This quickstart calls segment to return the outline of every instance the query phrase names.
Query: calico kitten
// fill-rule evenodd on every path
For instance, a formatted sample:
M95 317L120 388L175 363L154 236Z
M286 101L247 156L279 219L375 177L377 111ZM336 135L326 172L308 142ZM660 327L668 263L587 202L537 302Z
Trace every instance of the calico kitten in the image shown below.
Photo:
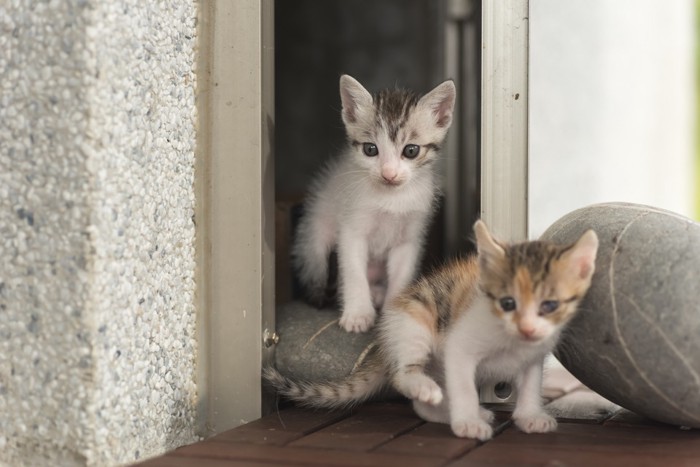
M339 79L343 119L349 144L340 157L330 163L315 181L307 198L292 250L293 260L302 283L313 300L318 301L323 295L327 283L329 254L337 250L339 287L342 313L340 324L348 332L365 332L374 324L377 309L397 295L414 277L421 254L427 227L435 207L438 192L435 165L440 147L451 123L456 90L452 81L444 82L422 97L406 90L384 90L373 97L358 81L345 74Z
M285 396L302 404L318 407L336 408L361 402L389 384L412 401L415 412L429 422L450 423L454 435L485 440L492 436L493 413L479 406L478 387L482 382L495 380L513 382L519 396L512 416L516 425L525 432L546 432L556 429L556 421L542 410L540 395L544 358L554 347L562 330L574 315L578 304L589 289L599 240L593 231L586 232L573 244L564 246L538 241L507 245L496 242L480 220L475 225L478 255L455 261L417 281L391 302L378 323L377 351L366 358L356 371L342 381L321 383L297 382L286 378L271 368L265 369L265 378Z

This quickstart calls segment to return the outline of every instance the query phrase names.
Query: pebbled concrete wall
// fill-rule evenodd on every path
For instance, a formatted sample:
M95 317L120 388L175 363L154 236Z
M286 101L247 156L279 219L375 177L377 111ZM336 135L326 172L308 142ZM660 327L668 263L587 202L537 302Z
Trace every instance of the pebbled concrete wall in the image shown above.
M0 5L0 159L0 462L12 465L110 465L133 461L195 440L195 351L193 186L195 133L194 60L197 2L181 0L167 2L63 0L42 1L12 0Z

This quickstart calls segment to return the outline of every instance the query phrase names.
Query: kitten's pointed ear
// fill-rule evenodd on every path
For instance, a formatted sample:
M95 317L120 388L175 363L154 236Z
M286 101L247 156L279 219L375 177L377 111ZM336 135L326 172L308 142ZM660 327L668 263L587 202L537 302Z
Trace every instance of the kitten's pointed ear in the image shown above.
M482 267L487 268L491 268L505 257L505 251L502 246L497 243L494 239L483 221L477 220L474 226L474 230L476 238L477 248L480 262Z
M448 80L439 85L419 100L419 105L424 106L431 111L435 121L436 126L440 128L448 128L452 121L453 110L456 97L456 89L452 80Z
M340 79L340 94L342 106L342 118L345 124L351 124L356 123L361 113L366 109L372 106L373 99L370 93L355 79L348 75L342 75Z
M570 271L578 278L582 280L589 280L592 276L595 270L595 261L599 242L596 233L592 230L587 230L577 241L562 257L562 260L566 262Z

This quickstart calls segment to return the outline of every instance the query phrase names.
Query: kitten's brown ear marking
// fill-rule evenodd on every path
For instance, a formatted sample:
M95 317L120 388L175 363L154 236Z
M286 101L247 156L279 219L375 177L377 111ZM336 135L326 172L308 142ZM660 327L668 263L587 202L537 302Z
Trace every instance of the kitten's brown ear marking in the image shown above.
M443 128L449 127L451 123L456 96L456 89L453 81L449 80L440 84L420 99L419 104L427 107L431 110L435 118L435 122L438 127Z
M483 267L487 267L495 265L495 263L501 260L505 257L505 251L502 246L497 243L493 238L484 222L478 219L474 225L474 231L476 236L477 248L480 260Z
M348 75L342 75L340 79L340 94L342 106L342 118L345 124L349 124L356 123L362 110L372 106L373 99L370 93L355 79Z
M568 262L574 273L577 277L583 280L587 280L591 278L595 269L595 261L599 242L596 233L592 230L587 230L564 255L563 259Z

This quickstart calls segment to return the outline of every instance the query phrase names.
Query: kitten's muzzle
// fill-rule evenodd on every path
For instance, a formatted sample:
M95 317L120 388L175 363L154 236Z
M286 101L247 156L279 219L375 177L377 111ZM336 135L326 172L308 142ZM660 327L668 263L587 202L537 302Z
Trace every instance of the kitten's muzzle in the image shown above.
M389 164L384 164L381 169L381 176L384 183L391 185L396 185L400 184L402 180L399 176L398 170L393 166Z
M382 176L382 181L385 185L396 186L401 185L402 181L396 176L393 178L388 178L384 176Z
M521 338L526 341L531 342L535 342L540 340L541 336L537 334L537 331L535 327L522 327L518 326L518 332Z

